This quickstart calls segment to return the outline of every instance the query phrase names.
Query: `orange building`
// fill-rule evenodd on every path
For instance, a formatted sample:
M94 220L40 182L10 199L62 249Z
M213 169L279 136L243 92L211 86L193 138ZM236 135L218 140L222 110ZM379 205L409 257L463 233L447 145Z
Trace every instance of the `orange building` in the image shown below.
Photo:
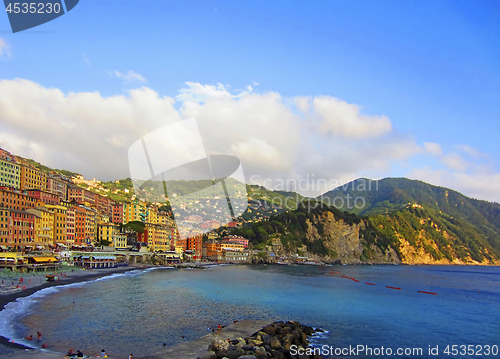
M68 188L68 201L75 201L75 202L80 204L86 202L94 206L96 205L96 194L93 193L85 189L78 187L71 186L69 187Z
M26 191L28 195L37 199L37 202L42 202L46 204L57 205L61 204L60 203L60 199L57 195L50 192L38 189L29 189L31 190L26 190Z
M202 235L198 235L187 238L186 243L186 250L192 251L195 253L193 257L193 259L201 259L202 253Z
M113 223L118 224L122 224L123 222L124 215L123 212L123 204L119 203L115 203L113 206L112 221Z
M74 235L75 244L79 245L86 244L85 236L86 222L86 210L78 206L72 207L73 210L74 208L75 214L75 237Z
M214 261L222 261L223 259L223 253L222 246L219 242L215 241L211 241L213 242L206 242L202 244L202 257Z
M25 191L15 190L4 188L0 188L0 207L8 208L12 209L23 210L30 208L35 208L37 204L37 199L28 195Z
M46 190L46 174L42 171L32 165L26 163L20 164L20 188L24 190L25 189L39 189Z
M3 228L6 233L1 239L3 240L2 245L6 245L8 247L18 249L23 249L27 247L33 248L35 244L35 233L34 229L35 221L35 214L23 210L9 209L1 209L0 212L4 212L1 216L7 220L2 221L5 225L6 221L8 225Z

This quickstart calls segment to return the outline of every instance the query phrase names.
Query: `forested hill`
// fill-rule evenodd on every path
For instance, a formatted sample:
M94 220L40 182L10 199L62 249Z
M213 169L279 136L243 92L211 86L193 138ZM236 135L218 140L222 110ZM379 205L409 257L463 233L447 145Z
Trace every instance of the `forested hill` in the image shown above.
M492 245L471 225L427 205L411 204L385 214L363 216L341 211L336 208L314 203L304 202L295 210L272 217L269 221L255 223L248 227L236 229L232 232L249 238L254 247L273 252L279 257L298 255L329 262L356 263L382 263L386 262L416 264L499 264L500 246L494 240Z
M403 178L386 178L378 181L366 179L358 179L324 194L317 198L327 202L332 201L343 211L347 211L362 215L372 216L404 210L410 204L416 204L424 206L425 210L440 220L464 241L474 238L488 244L493 248L500 249L500 204L470 198L456 191L446 188L436 186L420 181ZM358 198L356 202L357 206L353 202ZM342 202L345 206L339 206Z

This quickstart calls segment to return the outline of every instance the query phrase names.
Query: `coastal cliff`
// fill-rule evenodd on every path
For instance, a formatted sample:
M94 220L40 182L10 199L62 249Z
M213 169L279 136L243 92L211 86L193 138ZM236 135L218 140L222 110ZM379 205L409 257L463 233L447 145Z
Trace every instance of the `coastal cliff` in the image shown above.
M333 207L314 207L302 205L296 210L278 215L265 222L258 223L246 230L243 234L249 236L256 248L275 255L266 259L272 262L284 258L306 258L310 261L330 263L363 264L401 263L408 264L499 265L498 249L490 245L488 241L457 221L444 214L417 204L411 204L400 210L381 215L362 217L349 213L340 211Z

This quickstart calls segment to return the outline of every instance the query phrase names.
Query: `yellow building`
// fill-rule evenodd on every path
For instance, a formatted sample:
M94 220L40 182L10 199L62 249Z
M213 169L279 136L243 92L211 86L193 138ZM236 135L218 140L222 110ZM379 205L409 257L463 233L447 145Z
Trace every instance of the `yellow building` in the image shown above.
M93 208L88 207L84 206L80 206L85 210L85 233L84 242L87 244L92 244L96 241L98 228L98 223L96 220L97 215L97 211Z
M115 236L119 235L119 225L111 223L100 223L98 226L98 240L101 241L106 241L110 243L109 246L114 246Z
M147 210L147 221L148 223L157 224L158 222L158 211L156 207L149 207Z
M234 242L225 241L221 241L221 246L223 250L234 251L241 251L241 253L244 249L244 246L245 245Z
M67 237L66 228L67 216L66 211L67 213L67 207L59 205L50 205L46 204L43 206L54 212L53 213L54 220L53 229L53 244L60 244L67 245Z
M38 207L35 209L28 209L27 211L31 213L35 214L35 224L34 228L35 232L35 241L34 243L36 247L41 247L48 248L48 245L54 243L54 222L55 218L54 211L49 209L45 207Z
M123 203L123 223L127 223L132 221L136 221L147 222L147 215L146 202L139 200L135 200L130 203Z
M39 189L46 190L46 174L42 171L32 165L26 163L20 165L20 189Z

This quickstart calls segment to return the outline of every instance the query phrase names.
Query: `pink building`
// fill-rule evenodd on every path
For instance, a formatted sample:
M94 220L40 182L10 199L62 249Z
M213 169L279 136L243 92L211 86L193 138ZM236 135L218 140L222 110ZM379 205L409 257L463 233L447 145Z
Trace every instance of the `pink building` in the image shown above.
M26 191L28 195L37 199L37 200L42 202L46 204L55 205L59 205L60 203L60 197L56 194L38 189L30 189Z
M243 245L245 249L248 248L249 240L244 238L240 236L228 236L223 238L224 241L233 242L238 243Z

